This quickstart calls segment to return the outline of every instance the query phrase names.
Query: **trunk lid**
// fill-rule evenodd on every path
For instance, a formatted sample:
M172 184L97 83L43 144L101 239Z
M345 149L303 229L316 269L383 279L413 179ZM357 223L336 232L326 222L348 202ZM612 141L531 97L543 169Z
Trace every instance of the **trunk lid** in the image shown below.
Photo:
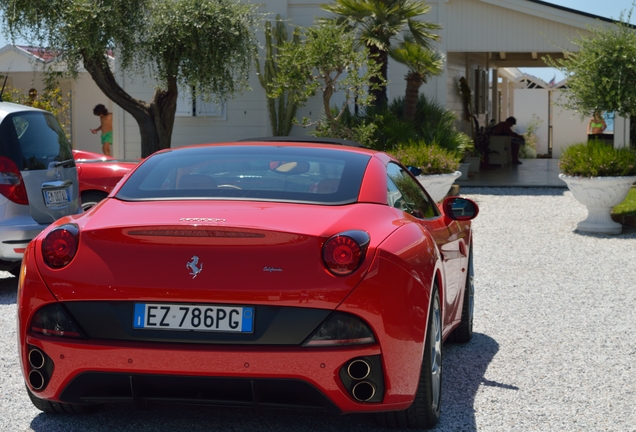
M388 206L373 204L359 204L340 206L326 206L302 204L215 201L125 202L110 198L78 220L81 224L79 249L76 258L65 268L54 271L43 265L40 270L45 280L59 300L113 300L239 304L271 304L334 309L361 280L372 259L376 246L397 227L395 215ZM363 266L350 276L337 277L328 272L322 263L322 243L336 233L364 227L370 235L371 241Z

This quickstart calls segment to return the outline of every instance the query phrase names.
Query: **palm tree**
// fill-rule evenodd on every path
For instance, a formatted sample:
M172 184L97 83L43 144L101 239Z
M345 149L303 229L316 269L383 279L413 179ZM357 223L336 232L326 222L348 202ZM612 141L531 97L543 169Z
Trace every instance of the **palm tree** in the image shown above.
M431 41L439 41L439 36L431 32L441 28L439 24L421 21L416 18L427 13L432 9L421 0L334 0L333 4L323 5L323 9L336 15L335 20L339 22L345 22L351 26L359 29L359 38L361 43L368 47L370 52L369 57L379 64L382 77L372 81L372 92L378 106L386 106L387 102L386 85L387 79L388 53L392 40L405 31L409 31L414 41L424 47L429 48Z
M419 89L421 85L427 82L427 78L432 75L440 75L443 71L445 57L442 53L425 47L415 42L412 37L409 36L396 47L389 48L389 54L394 60L407 66L409 71L405 77L406 81L406 89L404 101L404 106L403 119L412 121L415 119L416 107L419 95Z

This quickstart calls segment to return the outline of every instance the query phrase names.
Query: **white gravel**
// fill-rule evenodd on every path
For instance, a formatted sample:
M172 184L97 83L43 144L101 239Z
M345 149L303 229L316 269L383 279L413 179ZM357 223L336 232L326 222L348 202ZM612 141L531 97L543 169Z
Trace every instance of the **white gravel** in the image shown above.
M636 228L629 227L619 236L581 234L574 231L577 222L586 217L586 209L565 189L486 188L462 188L462 194L477 201L482 211L474 223L476 284L475 336L468 345L445 344L443 403L439 431L636 431L636 299ZM16 280L5 273L5 279L0 279L0 324L5 330L0 342L0 431L171 431L184 430L253 431L381 431L368 416L327 416L314 414L279 412L260 414L250 410L221 409L205 407L153 406L148 411L139 411L129 405L110 405L94 416L73 417L44 415L33 407L27 398L18 364L15 327Z

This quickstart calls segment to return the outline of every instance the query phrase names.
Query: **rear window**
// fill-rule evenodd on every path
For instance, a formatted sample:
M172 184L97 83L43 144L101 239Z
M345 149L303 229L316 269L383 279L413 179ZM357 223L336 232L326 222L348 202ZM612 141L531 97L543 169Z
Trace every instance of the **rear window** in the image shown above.
M116 196L123 200L168 199L235 199L303 202L336 205L356 202L364 173L370 157L362 154L325 148L309 148L282 146L238 146L197 147L172 151L155 155L145 160L126 182Z
M43 170L48 168L51 162L71 160L66 166L74 165L71 146L59 124L53 115L48 113L35 111L8 114L0 125L0 151L1 155L10 159L17 165L19 170Z

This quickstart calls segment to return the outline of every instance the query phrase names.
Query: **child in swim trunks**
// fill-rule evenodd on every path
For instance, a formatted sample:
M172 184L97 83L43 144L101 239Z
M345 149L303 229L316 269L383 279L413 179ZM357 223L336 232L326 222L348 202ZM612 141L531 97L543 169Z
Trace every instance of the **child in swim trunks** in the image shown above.
M113 140L112 113L109 113L106 107L102 104L99 104L94 107L93 114L100 117L100 126L95 129L91 129L91 133L95 134L99 131L102 132L101 136L102 150L105 156L111 156L111 147Z

